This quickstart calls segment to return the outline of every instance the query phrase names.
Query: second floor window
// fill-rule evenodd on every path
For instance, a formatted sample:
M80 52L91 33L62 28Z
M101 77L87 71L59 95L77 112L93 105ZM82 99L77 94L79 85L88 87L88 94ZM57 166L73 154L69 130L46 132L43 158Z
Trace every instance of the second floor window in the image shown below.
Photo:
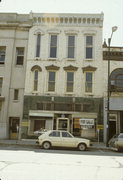
M55 91L55 78L56 72L51 72L53 71L49 72L49 76L48 85L48 91Z
M92 91L92 72L86 72L86 76L85 87L85 92L91 93Z
M34 73L34 86L33 90L36 91L38 90L38 70L35 70Z
M0 64L4 64L5 63L5 59L6 47L0 46Z
M67 72L67 86L66 91L69 92L73 92L74 78L74 72Z
M86 59L93 59L93 36L86 36Z
M17 47L16 50L16 65L23 65L24 61L24 47Z
M0 97L2 93L2 89L3 79L4 78L0 77Z
M50 44L50 58L56 58L57 56L57 35L51 35Z
M40 57L40 46L41 38L41 34L39 34L38 33L37 38L36 51L36 57Z
M19 94L19 90L18 89L14 89L14 100L18 100Z
M74 58L75 56L75 36L68 36L68 58Z

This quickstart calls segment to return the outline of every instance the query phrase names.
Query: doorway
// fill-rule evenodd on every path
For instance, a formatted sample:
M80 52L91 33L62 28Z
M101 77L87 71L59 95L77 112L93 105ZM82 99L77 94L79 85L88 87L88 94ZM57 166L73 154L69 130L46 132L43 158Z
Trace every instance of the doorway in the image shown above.
M69 131L70 129L70 123L68 118L57 118L56 126L56 130L64 130Z
M109 121L109 139L111 139L116 133L116 121Z
M19 118L11 117L9 119L9 135L10 139L18 139L19 130L19 126L20 120Z

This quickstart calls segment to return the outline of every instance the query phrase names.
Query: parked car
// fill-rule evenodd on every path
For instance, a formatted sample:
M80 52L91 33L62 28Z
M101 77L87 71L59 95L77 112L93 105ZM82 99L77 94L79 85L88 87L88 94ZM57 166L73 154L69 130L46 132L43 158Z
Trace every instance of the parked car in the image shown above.
M46 132L38 137L38 139L37 143L42 147L45 149L50 149L52 147L64 147L77 148L81 151L85 151L86 149L90 147L90 140L82 138L77 138L72 135L72 134L67 131L55 130L50 130Z
M43 134L44 133L48 131L45 129L40 128L42 129L35 131L34 130L34 135L38 136Z
M120 133L118 136L117 134L112 137L109 141L109 147L111 147L113 149L118 151L123 150L123 133Z

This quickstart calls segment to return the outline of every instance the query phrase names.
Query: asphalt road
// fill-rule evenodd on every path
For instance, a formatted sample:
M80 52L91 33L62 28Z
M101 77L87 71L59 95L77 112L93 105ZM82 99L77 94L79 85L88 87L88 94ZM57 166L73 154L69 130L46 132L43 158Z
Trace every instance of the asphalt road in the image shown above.
M123 180L123 153L114 152L112 151L94 150L82 152L75 150L69 150L63 149L61 150L57 149L45 150L38 148L33 148L8 146L6 147L2 146L0 149L0 176L1 180Z

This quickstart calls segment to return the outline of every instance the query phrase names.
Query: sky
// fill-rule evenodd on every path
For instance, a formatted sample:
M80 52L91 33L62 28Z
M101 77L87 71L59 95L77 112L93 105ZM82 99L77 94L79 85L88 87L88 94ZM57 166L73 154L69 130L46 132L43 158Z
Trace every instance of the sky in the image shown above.
M111 35L113 25L118 27L117 31L113 33L111 44L111 46L118 46L123 47L123 0L1 0L0 5L0 12L11 12L23 14L27 14L31 11L34 13L84 13L99 13L103 12L104 14L103 34L103 40L106 39L106 43L107 42Z

